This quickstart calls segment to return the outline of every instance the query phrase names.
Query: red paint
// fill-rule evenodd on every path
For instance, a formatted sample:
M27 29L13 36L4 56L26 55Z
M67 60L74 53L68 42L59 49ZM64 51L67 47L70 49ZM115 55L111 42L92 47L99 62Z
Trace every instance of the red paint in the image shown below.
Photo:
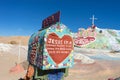
M87 37L85 38L83 37L79 37L75 39L74 40L75 45L80 46L85 45L95 40L95 38L93 37Z
M73 49L73 41L71 37L72 36L66 35L65 34L62 38L58 38L60 37L54 33L52 33L48 35L46 43L46 48L48 52L48 53L52 59L56 64L58 64L65 60L69 55Z
M85 45L94 41L96 36L96 32L94 30L93 32L91 28L86 29L88 30L83 30L78 32L77 34L77 38L74 39L74 42L76 46L81 46Z

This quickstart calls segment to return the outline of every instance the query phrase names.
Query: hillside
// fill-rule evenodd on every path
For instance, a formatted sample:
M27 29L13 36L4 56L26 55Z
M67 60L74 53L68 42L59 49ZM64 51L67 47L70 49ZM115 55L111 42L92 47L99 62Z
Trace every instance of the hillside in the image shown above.
M81 46L85 48L100 49L106 49L119 51L120 49L120 30L105 29L97 28L95 30L96 36L95 37L95 41L91 42L90 43L83 46ZM74 33L75 36L77 36L77 33Z
M115 54L110 53L111 48L112 49L118 51L120 50L119 48L120 44L120 32L119 30L115 30L105 29L96 28L95 33L96 31L96 36L95 41L92 42L86 45L81 48L75 47L74 50L74 67L69 69L69 76L64 79L67 80L109 80L107 79L111 77L114 78L119 77L120 69L120 54L119 52ZM0 79L5 80L16 80L20 78L20 77L24 77L25 73L26 75L26 70L20 73L10 73L9 70L16 65L14 64L17 63L21 63L27 59L28 48L27 46L29 38L29 36L13 36L9 37L0 37L0 63L2 64L1 66ZM18 45L21 40L21 46ZM22 54L19 54L19 50L20 52ZM74 33L73 35L75 35Z
M29 36L0 36L0 43L11 44L19 44L21 41L21 45L28 45Z
M100 49L107 49L116 51L120 51L120 30L107 29L103 29L96 27L95 32L96 34L95 41L92 42L81 47L85 48ZM29 37L30 36L7 36L3 37L5 36L0 36L0 43L11 44L19 44L21 40L21 45L23 45L27 46L28 45ZM77 33L73 33L73 39L76 35L77 37Z

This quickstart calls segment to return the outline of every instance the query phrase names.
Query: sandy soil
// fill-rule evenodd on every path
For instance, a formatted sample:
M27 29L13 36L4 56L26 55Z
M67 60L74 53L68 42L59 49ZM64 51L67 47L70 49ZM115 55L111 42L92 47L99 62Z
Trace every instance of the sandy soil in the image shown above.
M106 80L111 77L115 78L120 76L120 61L115 61L99 60L95 60L97 61L93 64L82 64L81 65L80 60L75 60L75 62L77 62L74 66L74 67L69 69L69 76L64 79L67 80ZM16 61L17 63L17 56L12 54L6 53L8 54L4 54L0 53L0 65L1 63L0 70L0 80L17 80L21 77L25 77L24 76L26 72L27 71L23 71L19 73L10 73L9 70L14 66L15 66ZM21 62L25 60L24 58L21 58Z
M65 79L68 80L107 80L107 79L112 77L113 78L119 77L120 75L120 66L119 68L120 64L120 61L114 61L100 60L95 60L97 61L93 64L84 64L84 65L79 63L79 61L77 61L78 63L74 65L74 67L69 70L69 76Z
M20 73L10 73L10 71L9 70L16 65L16 63L18 62L18 56L11 54L8 53L7 54L2 54L0 53L0 80L18 80L20 77L23 77L25 75L26 71L24 71ZM20 60L23 61L23 60ZM21 58L21 59L23 59Z
M4 36L0 36L0 43L11 44L11 42L15 42L12 44L19 44L20 40L21 42L21 44L24 45L28 45L29 36L6 36L6 37Z
M99 59L96 59L94 64L81 64L81 61L79 60L75 60L76 64L75 63L74 67L69 69L69 76L64 79L66 80L106 80L111 77L114 78L119 77L120 75L120 60L108 60L102 59L104 60L100 59L102 60ZM27 53L25 49L23 47L23 53L21 56L20 62L18 60L18 49L17 47L13 47L15 48L9 52L0 52L0 80L17 80L21 77L25 77L24 76L26 72L26 70L19 73L10 73L9 70L16 65L15 64L15 63L19 63L22 62L27 59L26 58L26 54L25 53ZM0 36L0 42L5 43L9 43L11 41L16 41L18 44L19 40L19 39L23 40L23 41L22 45L27 45L28 39L27 39L23 37L22 38L20 37L12 37L14 38L10 37L10 38L5 37L1 38ZM96 52L100 54L101 53L105 53L109 54L108 51L102 50L103 51L95 50L89 51L87 48L87 50L85 49L81 49L80 52L77 48L76 52L79 53L87 54L87 55L92 53L92 54L93 56ZM90 53L88 52L92 52ZM24 56L23 54L24 54L25 54ZM11 53L12 52L14 53Z

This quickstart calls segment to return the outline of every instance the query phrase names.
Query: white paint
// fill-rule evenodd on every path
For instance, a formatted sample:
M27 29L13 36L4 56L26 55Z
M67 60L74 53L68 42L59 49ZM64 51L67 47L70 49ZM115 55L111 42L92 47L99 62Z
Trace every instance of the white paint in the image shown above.
M92 25L94 25L94 21L98 19L94 17L94 16L93 14L92 18L90 18L92 21Z

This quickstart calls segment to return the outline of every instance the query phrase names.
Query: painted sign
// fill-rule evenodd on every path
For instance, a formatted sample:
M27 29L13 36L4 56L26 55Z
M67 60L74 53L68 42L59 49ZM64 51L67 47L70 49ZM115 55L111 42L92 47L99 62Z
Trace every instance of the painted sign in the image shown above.
M59 64L67 58L73 49L73 42L71 36L67 35L62 36L64 37L59 38L59 36L54 33L52 33L48 35L46 44L46 48L49 54L53 61L57 64Z
M59 23L53 25L48 28L42 30L38 32L33 34L30 39L29 42L28 60L29 62L31 62L29 63L36 66L44 70L51 69L55 69L71 67L73 66L73 50L74 44L72 36L72 34L68 28L64 25Z
M90 43L94 41L95 41L96 34L95 30L94 32L91 28L86 29L88 30L83 29L79 30L79 33L78 31L76 38L75 36L74 41L75 45L80 47Z
M42 21L42 28L45 28L57 23L58 22L60 21L60 11L58 11L58 12L48 17Z

